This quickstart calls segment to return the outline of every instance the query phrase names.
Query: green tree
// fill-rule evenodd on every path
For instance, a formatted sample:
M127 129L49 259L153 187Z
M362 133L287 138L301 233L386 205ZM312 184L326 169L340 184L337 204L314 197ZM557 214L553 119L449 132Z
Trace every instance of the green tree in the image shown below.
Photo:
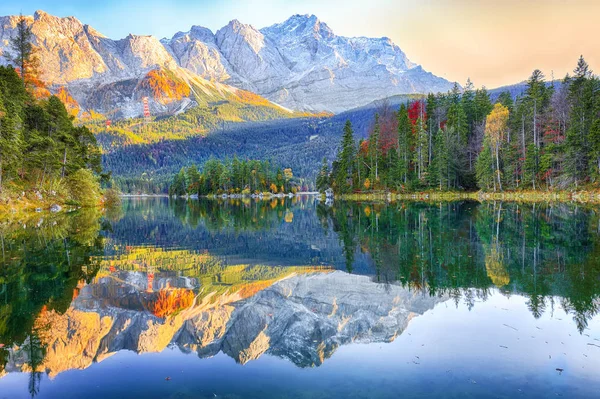
M350 182L353 176L353 171L355 163L356 149L356 144L354 140L351 122L348 119L345 124L340 149L338 153L337 160L336 170L333 178L335 183L336 190L341 193L347 193L352 185L348 183Z
M169 188L169 196L184 196L187 194L187 190L186 173L183 167L174 177L171 185Z
M78 171L69 176L68 181L70 196L73 200L82 206L87 207L91 207L97 205L99 200L101 191L98 179L90 169L79 169Z
M377 184L379 177L379 163L381 155L380 142L380 128L379 115L375 113L375 121L374 128L372 132L369 137L368 146L369 172L369 177L373 184Z
M39 65L39 61L35 54L36 50L32 43L34 36L26 19L21 14L16 27L16 35L10 39L9 45L11 50L5 55L8 61L18 67L21 77L23 85L28 86L37 79Z
M495 179L494 172L494 166L492 154L492 146L490 142L490 139L487 135L484 139L482 149L477 159L476 164L476 173L478 185L481 189L485 190L489 190L493 187Z
M589 138L590 130L595 119L594 114L595 109L594 101L597 96L594 91L597 91L597 80L593 78L592 72L583 57L580 57L577 66L574 71L574 75L570 83L569 94L569 98L571 105L571 111L569 125L566 135L566 154L565 171L568 177L572 180L576 187L587 178L589 170Z
M395 174L404 187L408 184L410 169L410 162L411 158L410 153L412 145L412 127L407 108L403 103L399 109L398 116L397 151L398 152L396 174Z
M0 81L0 193L2 190L5 176L17 169L20 164L22 159L23 149L22 133L18 126L19 124L19 118L13 106L9 101L8 107L5 106L6 91L2 87L2 81Z
M323 192L329 188L329 168L328 163L326 158L323 158L322 163L322 165L319 173L317 177L316 184L317 189L319 192Z

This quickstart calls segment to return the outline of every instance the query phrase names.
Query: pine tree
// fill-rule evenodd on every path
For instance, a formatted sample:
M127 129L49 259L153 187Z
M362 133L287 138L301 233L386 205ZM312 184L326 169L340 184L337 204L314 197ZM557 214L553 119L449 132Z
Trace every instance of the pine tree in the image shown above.
M439 107L438 100L434 94L430 93L427 98L426 114L428 115L427 121L428 141L428 157L427 164L430 165L432 164L434 141L435 132L440 128L439 123L434 116L436 115Z
M34 37L31 29L23 15L20 15L16 28L16 36L10 39L10 49L12 50L5 55L9 63L13 63L19 70L23 85L28 86L32 83L37 80L39 64L39 60L36 56L36 50L32 43Z
M481 189L488 191L495 185L494 166L491 147L490 138L486 135L483 142L483 146L481 151L477 159L476 164L476 173L478 185Z
M595 79L592 78L592 72L582 56L580 57L577 66L574 71L574 75L571 81L569 91L569 100L571 104L571 113L569 125L566 135L566 153L565 172L572 180L576 187L588 177L589 165L589 136L591 127L594 120L594 115Z
M0 80L0 191L2 191L4 182L9 174L17 169L21 165L23 152L23 141L22 132L19 127L20 123L19 113L20 109L13 99L11 100L9 92L4 81Z
M20 163L20 160L22 156L22 142L21 133L17 126L16 116L12 113L9 113L4 105L3 99L0 95L0 191L2 191L4 181L6 175L17 168Z
M590 162L591 175L594 181L596 182L600 181L600 118L597 113L596 118L591 128L589 137L590 149L590 158L593 162ZM600 105L600 98L597 103Z
M381 155L380 147L379 143L380 135L380 127L379 116L377 113L375 116L375 123L373 131L369 137L368 148L368 155L370 168L370 172L369 177L373 185L378 183L379 177L379 163Z
M180 172L174 176L173 181L169 189L169 196L186 196L187 192L186 173L184 168L181 168Z
M316 184L317 189L319 192L323 192L329 188L329 168L328 163L326 158L324 157L322 161L322 165L319 173L317 177Z
M336 171L334 176L335 186L340 193L347 193L351 186L348 181L352 179L355 162L356 149L351 122L347 120L344 127L344 132L342 138L341 147L337 157Z
M412 145L411 140L412 136L411 129L411 123L406 106L402 104L398 113L398 132L397 143L398 161L395 175L405 187L408 183L410 170L410 152Z

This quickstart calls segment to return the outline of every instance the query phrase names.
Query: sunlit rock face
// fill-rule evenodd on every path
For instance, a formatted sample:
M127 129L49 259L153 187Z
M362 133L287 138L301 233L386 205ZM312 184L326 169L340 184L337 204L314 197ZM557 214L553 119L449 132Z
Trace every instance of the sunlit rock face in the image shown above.
M224 84L216 85L209 81L215 75L221 75L224 71L223 67L214 66L210 59L215 51L196 41L186 48L187 55L176 56L176 51L162 43L154 36L131 35L119 40L110 39L73 17L59 18L38 10L34 15L25 17L27 24L31 27L36 54L40 61L40 78L53 94L65 88L83 111L95 111L116 119L143 116L142 99L147 96L151 113L155 115L182 112L201 101L231 100L230 95L237 90ZM0 17L0 65L9 63L3 55L10 53L10 39L15 37L19 16ZM184 94L158 93L149 87L185 86L188 91ZM194 56L197 51L205 61L204 67L192 66L185 57ZM158 71L166 78L145 85L153 71ZM195 88L195 95L191 97L190 88Z
M288 108L298 110L339 112L366 104L381 98L398 94L414 93L443 92L451 88L451 83L428 72L410 61L401 49L388 38L349 38L336 35L328 26L313 15L296 15L283 22L260 30L235 20L215 33L206 28L194 26L187 32L179 32L170 39L159 40L151 36L130 35L120 40L110 39L73 17L60 18L38 10L34 16L25 17L35 36L34 42L41 62L42 80L52 87L67 86L70 93L83 108L108 113L115 109L121 109L120 117L139 116L141 109L138 103L143 96L152 97L152 93L139 91L138 82L154 69L171 71L184 80L200 79L203 86L210 86L208 82L218 82L254 92ZM0 53L8 52L10 40L16 33L19 16L0 17ZM176 106L166 107L164 102L151 103L154 112L175 112L188 103L178 99ZM210 87L210 95L218 92L218 88ZM0 63L7 63L2 56Z
M284 22L259 30L235 20L214 35L209 30L203 30L201 35L193 33L200 28L194 26L188 34L178 33L170 41L162 40L165 44L179 54L180 60L185 60L185 66L198 72L260 94L275 102L292 109L339 112L366 104L374 100L398 94L415 93L444 92L451 88L451 83L428 72L410 61L402 50L388 38L350 38L338 36L314 15L295 15ZM209 48L219 52L198 51L199 46ZM205 68L207 54L212 68Z

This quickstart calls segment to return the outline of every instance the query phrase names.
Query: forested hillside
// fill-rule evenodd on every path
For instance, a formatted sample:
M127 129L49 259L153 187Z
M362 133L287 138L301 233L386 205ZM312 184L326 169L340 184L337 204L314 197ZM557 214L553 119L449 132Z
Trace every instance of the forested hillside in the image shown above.
M117 147L103 155L104 167L112 172L115 180L124 192L139 193L166 193L172 177L182 168L195 164L201 169L204 162L212 158L221 159L232 158L237 155L241 159L257 159L271 161L273 164L292 168L295 175L306 179L310 189L314 189L314 180L320 168L321 158L326 157L331 160L335 157L336 151L345 121L350 120L358 137L366 138L374 123L374 114L380 107L397 108L400 103L407 103L424 96L411 95L407 96L396 96L388 100L374 102L358 109L331 116L317 116L248 123L219 123L208 133L177 140L157 140L150 143ZM174 122L165 119L165 127ZM103 141L101 133L98 140ZM184 114L180 118L188 118Z
M62 102L56 96L36 101L26 88L26 84L12 67L0 67L0 200L4 205L15 206L13 200L18 199L24 203L30 195L31 200L42 200L45 195L60 203L69 200L84 204L90 204L98 201L100 196L98 180L101 172L101 155L94 136L86 127L73 127L72 120Z
M455 190L475 190L494 191L531 189L536 190L578 189L584 186L597 188L600 180L600 82L581 56L572 76L566 76L560 85L548 85L541 71L535 70L528 80L523 94L513 99L513 93L506 91L498 95L494 103L485 89L476 90L468 83L462 93L457 86L447 94L429 95L426 101L417 100L407 106L402 105L397 113L383 107L375 116L375 123L367 139L356 142L350 120L346 123L340 149L330 171L328 162L325 158L317 181L320 189L331 187L338 193L378 190L390 190L404 192L428 189L444 191Z
M63 102L56 96L44 97L37 100L37 63L34 52L29 40L31 33L24 24L19 31L19 35L12 39L12 52L9 59L18 67L18 72L12 66L4 67L0 66L0 208L7 206L13 209L26 206L29 202L38 205L50 201L57 203L71 202L80 205L94 205L100 200L101 154L94 135L85 127L76 127Z

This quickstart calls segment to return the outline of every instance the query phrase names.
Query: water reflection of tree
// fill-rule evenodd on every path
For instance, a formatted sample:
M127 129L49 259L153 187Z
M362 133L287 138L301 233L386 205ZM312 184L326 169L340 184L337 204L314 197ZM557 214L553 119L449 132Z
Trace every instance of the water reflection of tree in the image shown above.
M507 295L514 292L527 296L529 309L536 319L541 316L556 295L565 311L572 313L580 332L587 326L587 321L598 312L600 285L600 252L597 233L590 234L592 227L598 224L596 210L563 204L522 204L493 202L480 204L469 202L443 203L433 204L419 203L368 204L336 202L333 207L319 206L318 213L322 225L329 225L324 216L330 221L343 247L348 270L352 270L353 254L360 250L369 254L375 271L375 280L382 282L398 281L416 291L426 292L430 295L448 295L458 304L463 300L471 309L478 299L485 300L494 285Z
M0 351L0 366L4 369L12 345L20 346L32 373L29 384L30 392L33 397L39 390L40 375L37 370L43 359L44 349L36 331L35 320L42 310L54 310L61 313L67 310L72 300L74 290L81 279L89 282L99 268L99 262L92 261L92 257L102 252L103 245L100 235L100 213L93 209L66 214L38 217L16 224L6 222L0 225L0 241L2 245L2 260L0 268L0 341L6 345Z

